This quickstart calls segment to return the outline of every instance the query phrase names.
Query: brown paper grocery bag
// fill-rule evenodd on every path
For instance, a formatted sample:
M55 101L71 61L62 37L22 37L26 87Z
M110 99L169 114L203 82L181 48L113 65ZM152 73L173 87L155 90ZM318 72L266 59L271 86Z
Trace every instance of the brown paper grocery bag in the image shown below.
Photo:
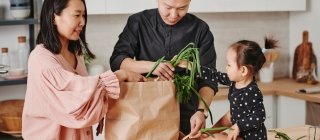
M175 91L175 87L173 82L167 81L151 81L149 82L129 82L121 83L120 86L121 93L120 94L120 98L116 100L109 100L109 108L108 112L106 116L105 131L105 136L106 140L177 140L179 136L179 104L176 98Z

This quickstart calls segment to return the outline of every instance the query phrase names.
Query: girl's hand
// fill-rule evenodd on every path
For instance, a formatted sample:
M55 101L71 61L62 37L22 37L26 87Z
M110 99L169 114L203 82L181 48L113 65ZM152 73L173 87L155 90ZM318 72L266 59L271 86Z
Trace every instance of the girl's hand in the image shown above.
M154 70L152 74L159 76L161 79L168 80L172 80L174 76L174 68L170 62L163 62L159 64L158 67Z
M145 77L140 74L133 72L125 70L120 70L122 69L115 71L114 73L117 77L120 83L121 82L125 81L128 82L143 82L147 80Z
M230 132L228 134L228 140L236 140L240 132L239 128L237 124L234 124L231 128Z
M191 117L190 121L191 127L191 131L189 135L189 138L199 138L201 135L200 129L203 128L205 128L205 117L203 113L199 111L198 111Z

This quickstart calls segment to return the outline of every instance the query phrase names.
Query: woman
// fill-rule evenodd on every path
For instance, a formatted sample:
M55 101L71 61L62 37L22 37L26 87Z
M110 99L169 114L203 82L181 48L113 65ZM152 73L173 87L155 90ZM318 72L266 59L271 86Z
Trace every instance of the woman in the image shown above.
M23 113L22 134L24 139L29 140L59 139L60 140L88 140L92 139L92 130L91 126L100 121L107 112L108 100L109 97L116 99L119 97L119 82L124 81L145 81L143 76L127 71L120 70L115 72L109 71L97 76L88 76L84 62L83 55L87 55L91 58L95 58L86 45L85 34L87 16L85 2L84 0L45 0L42 8L40 20L40 31L37 40L37 45L30 55L28 64L29 68L27 90Z

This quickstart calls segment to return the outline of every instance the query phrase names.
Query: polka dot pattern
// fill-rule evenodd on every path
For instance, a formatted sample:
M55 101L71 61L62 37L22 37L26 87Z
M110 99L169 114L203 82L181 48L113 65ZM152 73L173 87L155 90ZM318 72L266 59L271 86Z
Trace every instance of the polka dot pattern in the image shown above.
M267 140L267 132L266 128L264 124L265 118L265 111L263 103L263 97L261 92L257 85L255 79L246 87L238 89L234 86L235 82L230 81L226 73L216 72L206 68L202 68L203 75L201 75L207 79L205 80L215 81L221 84L229 86L229 90L228 99L230 104L231 118L232 124L236 123L239 127L240 131L240 136L248 140Z

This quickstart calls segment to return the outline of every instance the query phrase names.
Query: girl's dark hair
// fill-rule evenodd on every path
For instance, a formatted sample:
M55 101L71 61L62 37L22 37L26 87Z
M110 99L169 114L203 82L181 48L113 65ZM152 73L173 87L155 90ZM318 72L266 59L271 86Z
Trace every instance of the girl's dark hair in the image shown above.
M252 75L256 75L262 67L266 60L266 59L262 50L262 49L256 42L248 40L241 40L235 43L230 46L237 54L237 63L238 67L243 66L247 66ZM265 48L268 49L276 48L277 47L276 45L277 41L270 38L265 37Z
M40 18L40 30L36 40L37 45L38 44L44 44L44 47L53 53L56 54L60 53L61 49L61 45L56 25L54 23L54 14L59 15L61 14L64 9L68 6L69 0L44 0L42 7ZM89 50L85 35L86 30L87 16L87 10L85 2L85 0L80 0L84 3L85 9L85 13L84 17L85 19L85 24L80 34L80 39L76 41L70 40L69 39L69 43L68 50L73 53L79 55L83 55L85 52L89 57L90 58L95 58L95 55Z

